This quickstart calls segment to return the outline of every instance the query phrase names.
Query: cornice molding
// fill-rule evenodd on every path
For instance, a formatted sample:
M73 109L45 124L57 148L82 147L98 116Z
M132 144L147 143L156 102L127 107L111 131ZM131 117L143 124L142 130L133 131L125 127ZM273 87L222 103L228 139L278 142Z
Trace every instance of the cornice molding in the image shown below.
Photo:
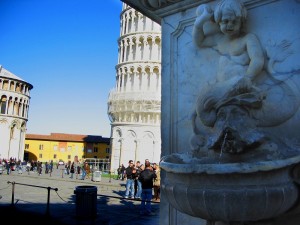
M169 15L192 8L204 3L215 2L211 0L138 0L140 1L134 0L120 0L123 2L158 23L160 23L162 18ZM274 2L280 0L243 0L245 6L249 9Z

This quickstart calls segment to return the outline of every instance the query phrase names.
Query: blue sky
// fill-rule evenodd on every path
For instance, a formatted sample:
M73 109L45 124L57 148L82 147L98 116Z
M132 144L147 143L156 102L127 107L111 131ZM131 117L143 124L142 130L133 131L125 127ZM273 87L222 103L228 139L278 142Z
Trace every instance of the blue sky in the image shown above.
M107 113L107 103L109 91L115 86L115 68L118 58L118 40L120 32L120 15L123 3L119 0L0 0L1 15L0 20L1 33L0 38L0 64L6 69L34 86L31 92L31 96L27 129L27 133L36 134L64 133L110 136L110 123Z

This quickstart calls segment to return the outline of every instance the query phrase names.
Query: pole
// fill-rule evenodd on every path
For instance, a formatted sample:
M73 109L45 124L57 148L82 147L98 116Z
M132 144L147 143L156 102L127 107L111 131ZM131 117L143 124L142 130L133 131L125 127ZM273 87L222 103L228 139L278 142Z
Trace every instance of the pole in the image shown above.
M15 186L15 182L12 182L12 199L11 206L14 206L14 198Z
M46 212L46 216L49 216L50 214L50 206L49 208L50 204L49 206L50 200L50 193L51 187L47 187L48 192L47 199L47 205Z

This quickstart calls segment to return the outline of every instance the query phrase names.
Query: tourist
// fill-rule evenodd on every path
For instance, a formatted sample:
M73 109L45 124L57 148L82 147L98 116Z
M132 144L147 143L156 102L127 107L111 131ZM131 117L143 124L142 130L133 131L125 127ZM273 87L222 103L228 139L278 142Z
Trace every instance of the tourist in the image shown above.
M121 179L121 168L122 170L121 164L117 170L117 175L118 173L117 180Z
M42 163L43 162L39 161L37 163L37 172L39 176L42 174Z
M65 170L67 175L69 175L70 171L71 163L70 159L67 164L65 166Z
M45 174L48 174L49 172L49 163L47 162L45 162Z
M10 161L9 160L5 160L5 166L7 171L7 175L9 175L11 172L10 165Z
M130 197L129 196L129 194L132 199L134 198L134 182L136 175L136 170L134 166L133 160L129 160L129 164L125 171L126 186L125 197L126 198Z
M51 173L53 172L53 163L54 165L53 160L51 160L49 166L50 164L49 169L49 171L51 177Z
M160 202L160 168L158 164L154 163L153 166L153 168L157 177L154 179L153 188L154 192L154 196L153 200L159 202Z
M74 159L74 165L76 177L77 180L78 178L78 177L81 171L80 162L78 159L78 156L75 156Z
M135 168L137 172L136 171L135 185L134 183L135 197L137 199L141 199L142 187L140 180L138 179L141 172L142 172L141 167L140 161L137 161L135 167Z
M82 165L81 166L81 172L82 176L81 174L81 180L85 180L86 174L86 164L88 163L84 161Z
M140 212L141 215L151 215L151 203L153 186L153 182L156 177L157 177L149 161L146 161L145 164L145 168L141 173L139 177L140 182L141 180L142 188L142 193L141 197L142 197Z
M75 171L75 169L74 160L71 164L70 171L70 175L71 173L70 178L73 179Z
M121 166L121 179L123 182L125 175L125 169L126 169L123 163Z
M88 179L90 178L90 172L91 174L90 165L87 163L89 162L85 162L84 164L85 178Z

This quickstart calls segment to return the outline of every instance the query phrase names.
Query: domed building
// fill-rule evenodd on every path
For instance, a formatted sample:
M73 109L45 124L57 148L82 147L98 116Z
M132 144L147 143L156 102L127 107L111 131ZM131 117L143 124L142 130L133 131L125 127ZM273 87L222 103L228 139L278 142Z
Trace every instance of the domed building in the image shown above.
M145 158L153 162L159 163L161 155L161 134L160 130L161 118L161 26L129 6L123 2L122 11L120 17L121 22L120 31L118 61L116 68L116 84L114 89L110 91L108 102L108 113L111 123L111 170L114 171L122 164L127 166L129 160L144 162Z
M0 159L7 159L14 158L17 160L23 160L24 154L24 147L26 130L26 126L28 119L28 115L30 99L30 91L33 87L33 86L12 73L5 69L0 65L0 131L1 135L0 142Z

